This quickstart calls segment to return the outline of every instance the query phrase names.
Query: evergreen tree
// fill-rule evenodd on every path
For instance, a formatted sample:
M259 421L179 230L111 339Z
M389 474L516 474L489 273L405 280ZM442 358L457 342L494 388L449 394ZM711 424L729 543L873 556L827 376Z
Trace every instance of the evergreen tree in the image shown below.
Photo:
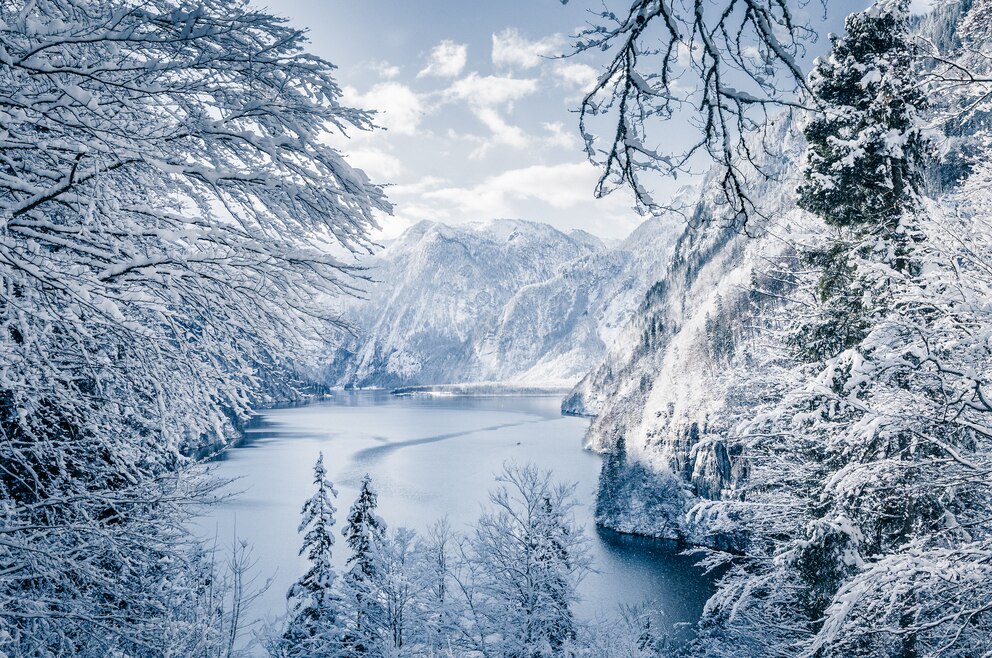
M626 445L625 436L617 437L615 445L603 458L598 481L596 505L596 516L597 522L607 522L624 509L624 501L622 493L622 483L629 474L627 466Z
M314 495L304 503L301 513L302 518L298 531L305 534L299 555L306 554L310 567L304 576L291 586L286 597L291 601L291 616L281 644L285 656L333 656L333 639L340 600L334 589L336 576L332 560L332 551L335 541L332 529L335 524L334 515L337 511L332 501L338 493L327 477L322 452L315 464L313 483L317 486Z
M348 628L344 639L347 655L367 655L375 652L380 643L379 630L383 626L385 613L380 601L382 571L379 559L386 536L386 524L377 514L377 495L372 485L371 477L366 473L362 481L358 497L350 509L346 524L342 532L351 551L347 564L349 568L343 577L345 603L349 610Z
M809 84L823 110L807 123L804 131L808 144L804 181L798 188L798 205L818 216L835 231L829 243L803 252L806 263L822 273L814 290L819 308L815 317L799 326L792 340L801 358L811 361L832 357L862 340L884 306L888 283L862 277L856 261L865 259L887 264L896 276L910 272L912 243L921 237L912 224L913 209L918 205L922 177L920 171L928 150L917 115L925 104L912 68L913 52L909 33L907 1L897 0L847 17L845 37L833 37L830 57L818 60Z
M543 633L553 655L560 655L564 647L576 640L576 623L570 606L575 595L571 588L570 576L571 564L571 553L570 548L572 531L563 516L562 510L552 503L550 496L545 495L541 503L536 518L534 537L536 569L541 573L536 580L538 600L537 606L545 617Z
M898 302L899 288L910 274L911 240L907 232L920 205L919 189L926 150L919 116L923 101L913 72L907 0L895 0L847 17L845 37L833 37L830 58L818 61L809 85L825 108L805 129L808 145L805 181L798 189L798 205L818 216L838 236L810 256L823 270L816 288L820 312L811 325L800 324L798 333L812 349L799 354L821 367L819 362L852 350L842 362L863 362L873 357L865 342ZM906 498L892 499L906 488L889 478L883 485L888 490L873 501L883 513L870 519L851 508L850 501L838 501L837 508L825 503L826 495L813 502L808 536L793 554L797 571L806 586L803 603L811 619L819 618L844 580L852 574L864 551L880 550L886 517L898 525L904 523ZM884 462L906 451L906 439L899 431L876 436L854 454L807 453L812 463L827 460L816 472L828 473L849 468L851 459ZM852 367L829 367L821 381L836 394L863 394L866 387L851 382ZM859 420L862 409L832 404L826 424L842 433L844 425ZM820 413L831 402L815 397L806 401L798 413ZM904 479L912 467L906 463L902 475L888 474L891 478ZM922 239L915 227L912 238Z
M834 54L819 65L811 83L827 105L825 117L812 123L807 181L800 189L800 203L823 219L822 274L805 277L804 283L817 290L814 324L798 322L793 336L810 335L784 373L777 373L784 394L740 427L752 468L737 505L752 536L746 559L731 568L709 610L699 653L707 655L915 656L930 655L982 655L988 651L988 589L976 584L988 576L990 491L988 481L992 409L987 392L991 352L973 339L977 327L988 324L987 311L976 309L973 300L990 298L986 260L991 234L976 221L977 237L966 239L968 210L954 220L920 194L921 169L927 155L917 114L922 102L912 80L906 2L885 2L848 20L849 35L834 41Z
M828 58L818 60L808 84L823 108L804 128L808 149L805 182L799 187L799 206L822 218L828 226L871 230L877 228L895 229L912 205L921 181L920 167L925 153L925 141L917 121L919 110L924 103L912 66L913 50L909 33L908 1L899 0L879 5L867 11L850 15L845 22L845 36L832 38L832 51Z

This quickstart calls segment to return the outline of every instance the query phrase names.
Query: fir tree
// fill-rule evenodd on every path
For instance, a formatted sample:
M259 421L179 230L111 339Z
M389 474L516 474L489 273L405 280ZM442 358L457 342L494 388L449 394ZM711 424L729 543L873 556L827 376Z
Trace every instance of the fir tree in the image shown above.
M624 498L622 492L622 483L628 474L625 437L621 435L616 439L616 443L610 452L604 456L600 471L597 490L596 509L596 519L598 523L607 523L618 515L624 508Z
M832 52L828 58L818 60L809 85L824 109L804 127L809 150L804 182L799 189L799 205L822 218L828 226L871 230L881 226L893 231L914 201L921 179L919 167L925 154L925 141L917 121L918 111L924 104L912 67L913 49L910 43L907 0L901 0L850 15L845 22L845 37L832 37Z
M379 629L382 625L384 612L378 596L382 589L380 581L382 576L379 560L385 538L386 524L376 513L378 501L370 476L366 474L362 481L359 495L350 509L346 524L342 531L351 552L347 562L349 570L343 575L346 604L350 609L350 622L345 639L347 650L352 655L366 655L374 651L379 642Z
M323 454L321 452L314 467L314 483L317 489L313 496L304 503L301 513L302 518L298 531L305 534L299 555L305 554L311 566L304 576L291 586L287 595L291 603L291 616L281 644L285 656L307 656L332 655L333 637L340 601L334 590L336 575L332 560L332 551L335 541L332 529L335 524L334 515L337 511L332 501L338 493L326 476Z
M987 470L990 404L974 373L988 371L989 350L972 342L974 328L988 322L972 314L969 289L987 300L988 281L970 263L988 248L988 232L965 245L968 230L946 231L949 221L936 204L922 198L919 182L927 154L917 113L922 100L911 82L906 2L886 2L848 20L849 36L836 40L830 61L820 63L812 82L827 104L827 116L812 124L807 182L800 189L800 202L823 219L822 275L805 278L817 291L816 333L792 365L786 393L737 430L748 440L751 479L740 496L752 539L746 568L732 568L707 616L724 620L701 654L738 655L742 652L765 655L862 656L979 655L987 651L987 594L973 593L987 568L976 555L989 555ZM811 325L800 322L796 334L803 335Z
M798 188L798 205L818 216L836 232L828 244L803 252L806 263L822 273L815 290L819 311L811 321L800 325L792 340L801 358L812 361L831 357L860 342L886 303L887 282L870 281L860 274L856 261L866 259L887 265L896 277L910 270L912 243L920 237L910 221L918 203L922 176L920 172L929 150L917 117L925 104L915 79L906 0L899 0L847 17L845 37L833 37L830 57L818 60L809 85L822 109L803 129L808 143L804 181Z
M808 149L804 183L799 187L799 205L836 230L834 239L808 256L823 271L816 287L820 312L811 324L799 324L799 334L807 350L799 355L818 364L849 351L836 365L828 365L821 380L836 396L864 395L868 387L851 375L874 357L866 341L898 303L899 291L910 271L913 240L921 239L913 218L920 205L920 183L927 150L918 118L924 103L913 72L907 0L896 0L847 17L845 37L832 39L831 57L819 61L809 83L825 110L805 127ZM910 441L908 433L894 427L872 436L866 445L844 447L842 455L830 450L809 455L814 472L827 474L864 467L880 479L857 492L861 500L841 500L827 492L812 502L807 536L791 554L800 580L806 584L801 602L810 619L818 619L864 556L882 551L905 540L903 529L907 513L923 521L928 515L907 497L906 477L914 471L911 463L883 467L890 460L915 459L906 455ZM823 413L839 435L863 416L863 409L814 396L798 412Z
M575 596L570 578L571 564L570 544L572 531L563 517L561 509L552 503L550 496L545 495L541 503L536 518L534 538L536 569L542 573L535 581L537 585L538 606L544 619L542 632L554 655L560 655L563 648L576 639L576 624L570 606Z

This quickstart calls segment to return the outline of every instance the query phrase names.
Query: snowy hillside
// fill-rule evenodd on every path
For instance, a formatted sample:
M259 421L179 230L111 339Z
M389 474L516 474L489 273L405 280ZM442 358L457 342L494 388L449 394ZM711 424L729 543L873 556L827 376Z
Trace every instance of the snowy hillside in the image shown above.
M763 199L765 213L774 219L769 226L749 228L761 234L752 238L720 220L708 183L701 185L694 216L700 228L686 228L677 241L667 270L640 300L638 309L601 363L585 376L563 402L563 412L594 416L586 437L586 447L609 454L601 483L598 522L622 531L720 544L728 538L707 536L709 530L687 527L686 512L699 498L715 498L735 480L732 455L722 437L741 411L756 401L757 390L741 391L743 382L754 389L752 378L741 374L755 367L749 360L755 327L762 309L777 302L771 295L754 293L757 288L769 293L777 284L762 279L768 263L788 255L788 246L779 238L801 231L802 216L794 212L795 165L785 162L779 166L779 181L764 182L757 197ZM802 139L787 120L776 127L787 150L800 153Z
M609 248L591 234L575 231L565 234L548 225L520 220L498 220L454 227L425 221L413 226L368 263L376 283L370 286L366 299L350 303L341 314L356 326L356 339L335 354L324 378L332 385L384 387L488 381L531 386L565 387L573 385L599 360L628 320L647 287L664 271L676 231L672 223L653 219L644 224L622 243Z

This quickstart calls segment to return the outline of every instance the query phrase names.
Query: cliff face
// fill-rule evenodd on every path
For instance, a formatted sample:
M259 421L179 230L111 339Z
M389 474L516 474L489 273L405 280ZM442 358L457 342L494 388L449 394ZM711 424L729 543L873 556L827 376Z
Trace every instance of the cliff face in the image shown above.
M600 485L597 521L615 530L674 538L707 545L732 545L737 540L711 519L704 525L695 523L687 512L702 501L720 498L742 475L742 467L724 439L737 418L757 401L770 394L754 375L761 367L756 329L765 322L787 282L767 275L770 262L787 264L791 255L780 237L804 230L793 200L800 139L790 122L777 127L790 155L775 170L776 179L756 184L754 198L761 200L764 217L749 225L747 234L721 220L720 207L704 180L692 220L678 240L665 274L648 290L630 322L603 361L583 378L564 401L563 412L594 416L586 437L586 447L606 454Z

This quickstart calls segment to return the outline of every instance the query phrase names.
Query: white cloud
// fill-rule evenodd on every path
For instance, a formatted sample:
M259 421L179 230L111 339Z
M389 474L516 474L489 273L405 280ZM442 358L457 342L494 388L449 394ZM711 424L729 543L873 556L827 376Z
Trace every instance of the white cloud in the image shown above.
M388 62L379 60L375 60L368 64L369 68L382 79L390 80L399 76L401 72L400 67L393 65Z
M561 122L555 122L551 123L543 123L542 126L548 134L543 138L548 146L563 148L577 148L579 143L577 138L573 132Z
M503 145L522 150L533 143L523 129L508 122L503 111L510 112L514 102L536 92L538 88L538 80L498 76L481 76L474 72L452 84L442 95L444 100L465 102L476 117L490 132L490 139L472 140L480 142L478 147L469 153L471 158L482 158L494 145Z
M491 131L492 141L496 144L506 145L518 149L522 149L528 146L529 142L527 134L520 127L508 124L495 108L489 107L479 107L474 110L475 114L484 125ZM472 157L481 157L494 144L486 141L480 148L473 152Z
M481 76L473 72L467 76L453 83L444 93L445 98L452 100L463 100L472 105L488 107L512 103L537 91L539 82L535 79L517 78L502 76Z
M347 159L352 165L363 170L374 182L381 183L394 179L403 172L402 164L398 157L379 149L368 148L366 149L350 149L345 151Z
M343 92L343 101L347 104L362 108L376 110L375 123L395 134L412 135L416 133L425 112L423 104L419 96L407 86L396 82L385 82L373 86L368 92L361 94L352 87L344 87Z
M446 179L434 176L427 176L415 182L392 186L390 190L391 194L400 195L419 195L429 190L436 189L451 182Z
M599 75L596 69L588 65L576 62L559 61L552 71L555 76L562 82L569 86L585 90L590 89L595 85L598 80Z
M593 191L600 172L586 161L553 165L535 165L504 171L473 185L460 186L442 178L428 177L412 184L392 186L388 190L390 198L396 205L395 226L408 226L422 219L453 223L500 217L519 217L551 222L563 229L582 228L606 235L624 235L642 221L633 210L633 202L628 192L621 191L602 199L595 199Z
M430 76L445 77L456 77L464 70L467 60L467 44L459 44L446 39L433 48L429 56L427 66L418 73L418 77Z
M488 178L477 185L469 187L442 187L432 190L423 190L419 193L424 200L444 201L464 217L492 217L507 213L512 201L537 201L557 209L570 209L593 202L593 191L599 174L596 168L584 162L553 165L535 165L506 171Z
M566 40L559 34L552 35L536 41L527 40L516 28L508 28L492 36L492 62L494 66L499 67L530 69L540 65L545 58L561 54L566 47Z
M495 190L511 199L534 200L545 203L555 208L566 209L590 202L593 198L593 189L598 176L597 170L587 163L581 162L572 164L546 165L536 165L504 172L484 182L481 187L485 189Z

